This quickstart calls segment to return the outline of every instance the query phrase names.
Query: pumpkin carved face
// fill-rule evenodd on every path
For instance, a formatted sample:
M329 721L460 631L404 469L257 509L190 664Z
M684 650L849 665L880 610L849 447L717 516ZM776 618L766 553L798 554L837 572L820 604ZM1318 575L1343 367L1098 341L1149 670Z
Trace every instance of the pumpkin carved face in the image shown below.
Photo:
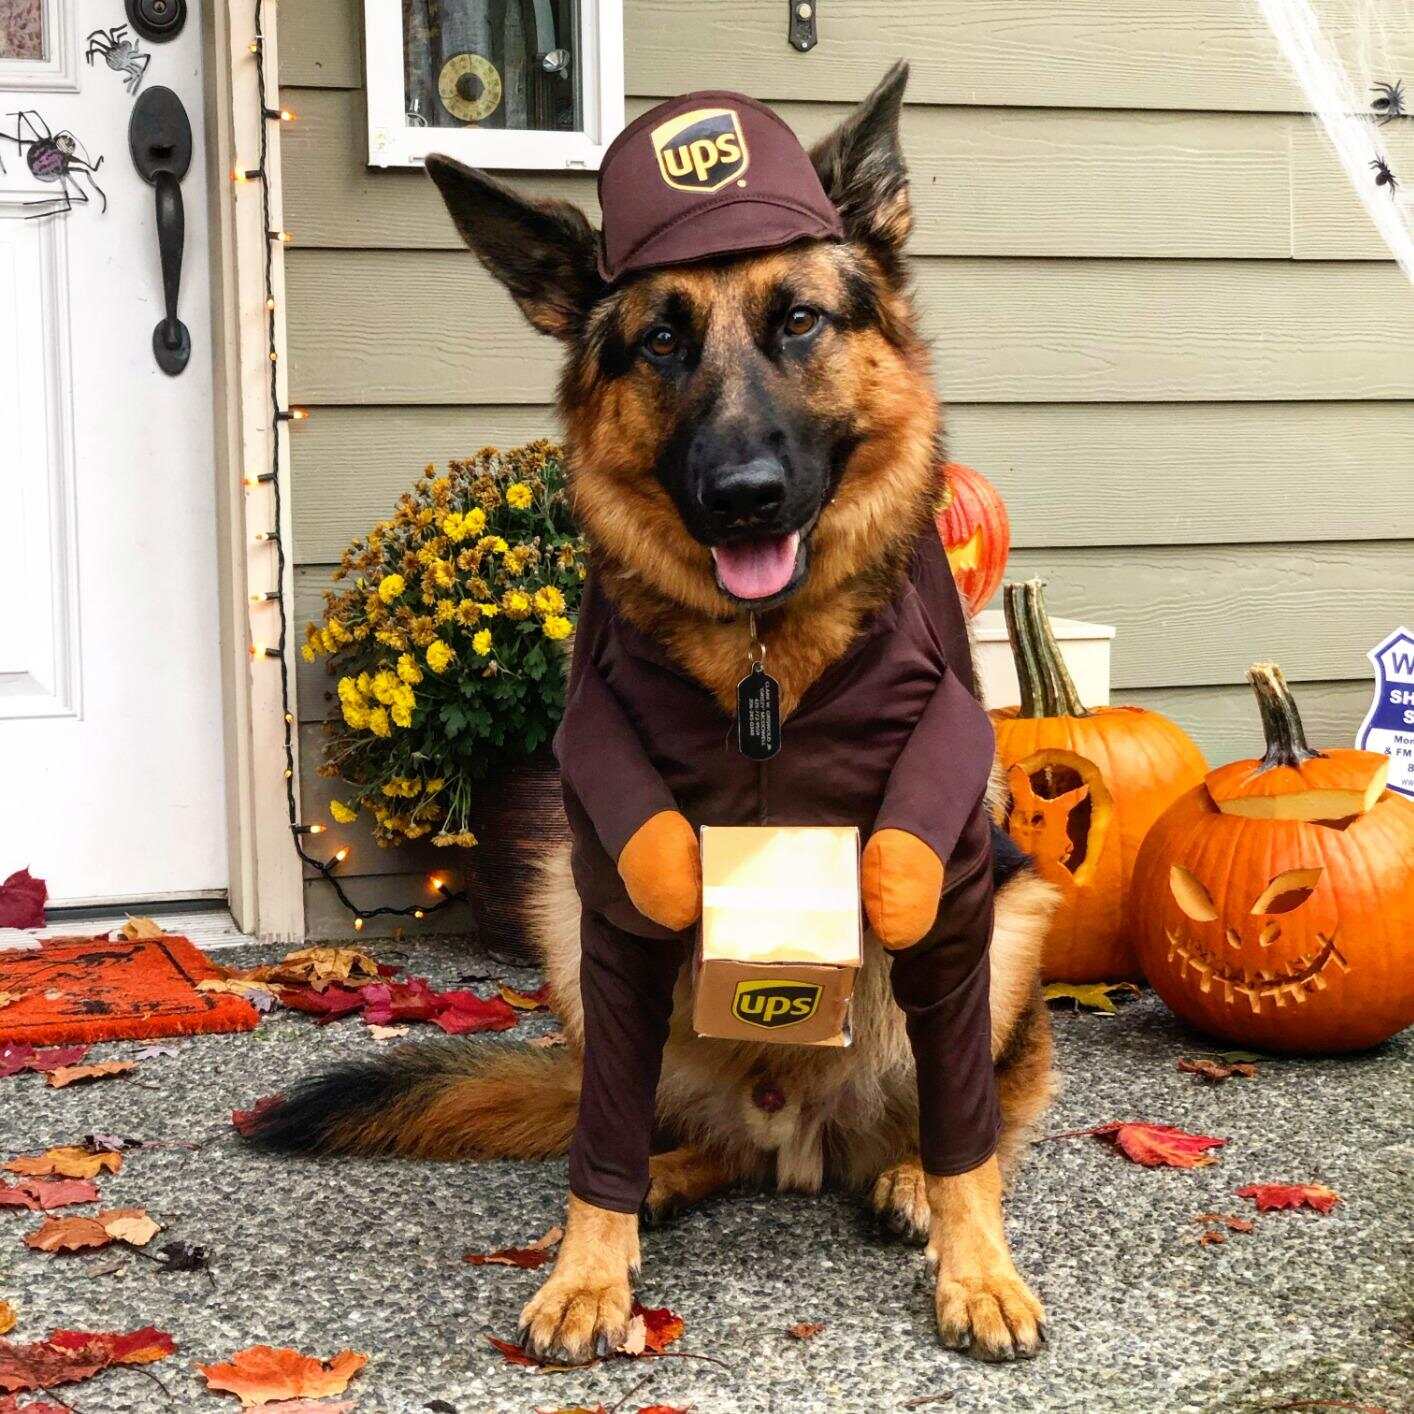
M976 614L991 598L1002 582L1010 546L1010 529L1006 507L997 489L977 471L961 463L947 463L942 469L944 480L943 502L936 516L937 528L968 615Z
M1414 804L1383 788L1389 760L1369 752L1310 753L1300 758L1278 743L1267 757L1217 769L1161 816L1145 841L1134 870L1132 928L1145 974L1172 1010L1194 1026L1236 1043L1289 1052L1332 1052L1368 1048L1414 1020ZM1290 701L1286 733L1301 730Z

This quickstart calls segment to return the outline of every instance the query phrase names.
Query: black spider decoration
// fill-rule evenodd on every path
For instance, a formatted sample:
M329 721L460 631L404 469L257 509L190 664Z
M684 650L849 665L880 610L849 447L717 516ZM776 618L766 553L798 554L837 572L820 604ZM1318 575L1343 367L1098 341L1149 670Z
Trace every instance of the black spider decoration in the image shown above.
M45 119L35 110L21 110L5 115L16 120L16 129L13 133L0 130L0 136L16 143L24 152L28 168L37 181L60 184L63 194L65 214L70 211L75 201L87 205L91 199L79 180L83 177L102 202L101 211L106 212L107 204L106 195L98 185L93 175L105 160L100 154L96 161L91 160L79 141L70 131L51 132Z
M1379 117L1379 125L1383 126L1394 118L1408 116L1404 103L1404 86L1402 80L1397 80L1393 83L1377 83L1372 90L1377 96L1371 101L1371 108Z
M1393 199L1399 184L1396 178L1383 157L1377 157L1368 164L1376 172L1375 185L1380 186L1388 185L1391 198Z
M115 26L108 30L98 29L89 34L85 58L90 67L96 58L101 55L110 69L125 74L124 83L129 95L136 94L151 60L151 55L141 51L136 41L127 38L127 26Z

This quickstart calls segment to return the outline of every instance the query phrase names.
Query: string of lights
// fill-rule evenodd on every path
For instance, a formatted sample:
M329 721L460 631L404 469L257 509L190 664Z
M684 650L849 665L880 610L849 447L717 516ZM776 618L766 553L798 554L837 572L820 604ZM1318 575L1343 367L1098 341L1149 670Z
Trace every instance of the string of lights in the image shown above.
M433 874L428 879L436 898L425 906L360 906L352 899L335 871L348 857L351 848L344 844L325 859L308 852L304 838L326 833L326 825L301 821L297 794L294 741L297 721L293 712L288 646L289 614L283 590L286 581L287 551L279 528L282 524L281 429L307 419L306 409L281 405L274 274L275 248L292 242L292 234L273 225L269 176L269 123L294 121L291 111L271 105L268 99L264 27L265 0L254 0L254 38L248 49L254 59L261 117L258 167L233 169L232 178L236 184L259 184L266 237L264 279L270 403L273 419L269 469L245 477L247 490L266 485L271 489L273 528L254 533L253 541L274 546L276 589L251 593L251 604L274 605L279 633L274 644L254 641L249 651L254 660L273 660L279 667L283 728L285 797L293 845L299 859L329 884L341 905L351 914L355 931L361 931L368 920L383 916L421 919L468 898L465 890L452 887L443 875Z

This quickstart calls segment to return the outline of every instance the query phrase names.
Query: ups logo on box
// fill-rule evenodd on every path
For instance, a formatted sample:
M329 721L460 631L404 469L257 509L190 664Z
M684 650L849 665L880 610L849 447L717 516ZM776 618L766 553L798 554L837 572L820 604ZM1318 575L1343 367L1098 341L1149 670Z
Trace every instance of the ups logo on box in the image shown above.
M651 138L663 180L674 189L696 193L712 193L743 174L748 166L749 155L736 111L724 108L694 110L671 119L652 130Z
M820 999L821 987L815 983L783 981L742 981L737 984L732 1003L732 1014L743 1023L764 1028L777 1028L807 1021L814 1015Z

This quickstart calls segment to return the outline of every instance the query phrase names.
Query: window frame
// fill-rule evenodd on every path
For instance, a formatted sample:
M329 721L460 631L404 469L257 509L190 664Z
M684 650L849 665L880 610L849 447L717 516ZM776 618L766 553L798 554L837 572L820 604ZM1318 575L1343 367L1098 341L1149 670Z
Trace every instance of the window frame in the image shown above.
M597 170L605 151L624 124L623 0L579 0L580 25L585 53L581 61L583 129L573 133L517 129L475 129L409 126L405 121L404 46L401 0L364 0L368 144L368 165L377 168L422 166L428 153L446 154L476 167L494 170Z
M75 13L76 0L41 0L42 32L45 36L48 57L40 59L22 59L0 56L0 88L30 91L77 92L79 88L77 53L77 23Z

